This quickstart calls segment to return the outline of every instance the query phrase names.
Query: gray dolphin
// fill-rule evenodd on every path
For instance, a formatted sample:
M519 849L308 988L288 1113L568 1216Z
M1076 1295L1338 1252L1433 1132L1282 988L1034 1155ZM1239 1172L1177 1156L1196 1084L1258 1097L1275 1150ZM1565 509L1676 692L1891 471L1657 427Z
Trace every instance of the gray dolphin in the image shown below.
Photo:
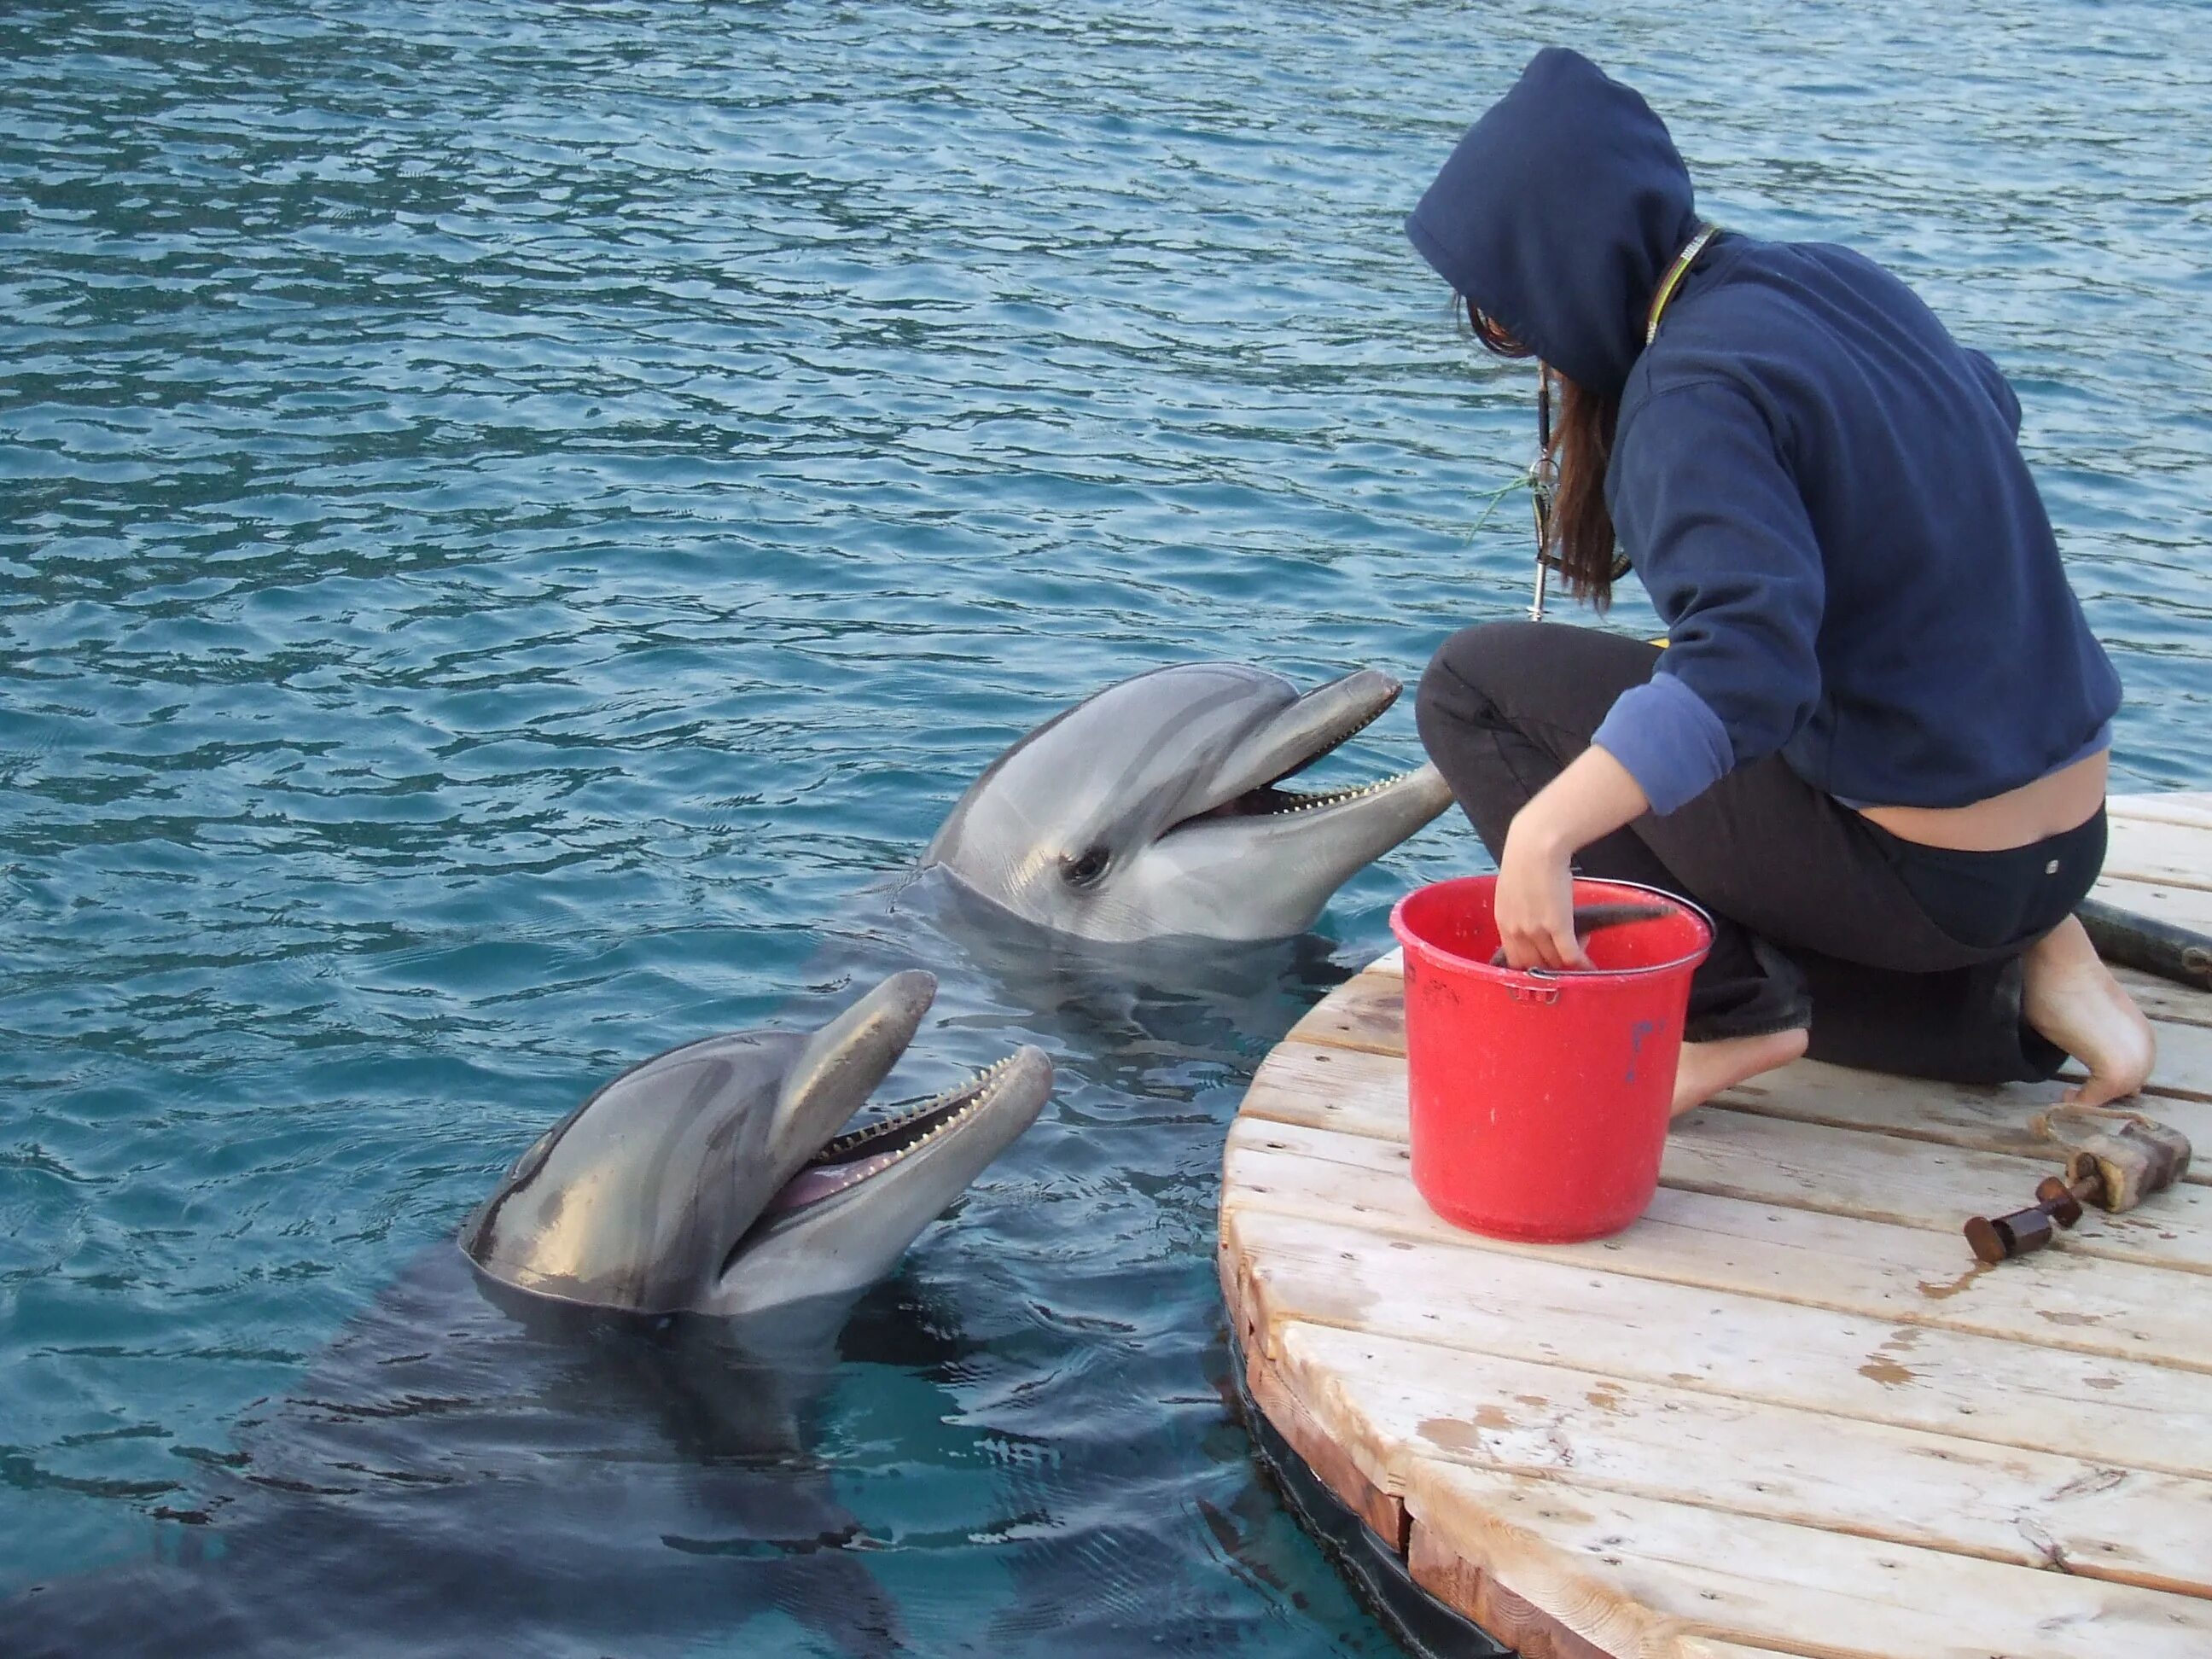
M1103 690L1021 739L972 783L932 841L921 860L1006 910L1052 931L1115 944L1178 934L1236 941L1287 937L1309 928L1339 884L1444 811L1453 798L1431 765L1359 788L1305 795L1282 786L1377 718L1400 695L1400 683L1376 671L1359 671L1302 696L1284 677L1245 665L1211 662L1152 670Z
M489 1279L556 1300L635 1313L736 1316L819 1297L853 1295L886 1272L916 1235L1037 1116L1050 1090L1053 1067L1042 1050L1028 1046L921 1106L853 1129L846 1127L910 1042L937 989L926 971L896 973L811 1035L757 1030L710 1037L665 1052L611 1080L527 1150L460 1231L461 1249Z

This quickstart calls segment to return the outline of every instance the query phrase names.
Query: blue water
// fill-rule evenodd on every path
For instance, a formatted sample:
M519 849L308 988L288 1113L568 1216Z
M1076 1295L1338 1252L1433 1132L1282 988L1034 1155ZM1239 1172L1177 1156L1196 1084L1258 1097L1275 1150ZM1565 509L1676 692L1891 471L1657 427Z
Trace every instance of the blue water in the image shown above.
M252 1462L247 1420L281 1407L545 1124L622 1066L689 1036L836 1001L872 955L939 951L966 1000L917 1045L912 1089L1027 1036L1052 1046L1065 1079L1055 1108L863 1309L811 1442L915 1652L1389 1651L1255 1475L1231 1412L1211 1246L1220 1136L1255 1060L1328 980L1382 947L1389 898L1477 858L1467 835L1441 824L1345 890L1316 947L1259 957L1241 988L1047 983L882 915L883 891L969 777L1017 733L1092 687L1153 663L1235 655L1310 680L1366 664L1411 676L1450 628L1521 602L1525 513L1475 520L1528 446L1526 375L1476 355L1396 224L1459 128L1540 43L1565 38L1635 82L1672 121L1713 217L1759 234L1844 240L1899 269L2019 386L2029 451L2092 618L2126 678L2118 787L2205 787L2212 617L2212 63L2192 4L1501 5L778 3L15 3L0 13L0 1589L208 1554L210 1470ZM788 1611L679 1638L697 1652L830 1651ZM1358 741L1346 777L1413 761L1402 710ZM608 1597L668 1541L607 1522ZM414 1605L383 1636L436 1644L438 1609ZM515 1650L560 1650L552 1617L512 1631ZM641 1651L662 1608L627 1608Z

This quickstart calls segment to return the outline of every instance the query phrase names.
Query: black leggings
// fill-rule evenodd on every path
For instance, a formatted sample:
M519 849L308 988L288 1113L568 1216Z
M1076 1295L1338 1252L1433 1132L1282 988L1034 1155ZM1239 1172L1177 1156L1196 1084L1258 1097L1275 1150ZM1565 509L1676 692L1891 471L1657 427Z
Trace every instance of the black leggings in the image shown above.
M1693 979L1686 1036L1705 1041L1807 1027L1814 1056L1863 1067L1957 1081L1992 1082L2047 1079L2065 1057L2022 1022L2020 951L2065 919L2099 875L2105 853L2105 816L2030 847L1995 853L1954 852L1902 841L1805 782L1778 756L1741 767L1673 814L1645 816L1584 848L1575 865L1585 875L1640 882L1692 898L1715 918L1715 945ZM1565 624L1515 622L1480 624L1453 635L1437 653L1420 684L1416 715L1423 743L1494 859L1514 814L1581 752L1620 692L1649 678L1660 652L1637 640Z

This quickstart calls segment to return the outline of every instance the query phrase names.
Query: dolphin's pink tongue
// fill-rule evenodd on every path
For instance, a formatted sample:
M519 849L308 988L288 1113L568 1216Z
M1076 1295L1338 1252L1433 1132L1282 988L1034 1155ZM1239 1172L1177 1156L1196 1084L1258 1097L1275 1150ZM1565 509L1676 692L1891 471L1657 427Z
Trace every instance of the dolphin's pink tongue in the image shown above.
M764 1213L781 1213L822 1200L889 1166L896 1159L894 1154L884 1154L855 1163L809 1167L793 1178L764 1206Z

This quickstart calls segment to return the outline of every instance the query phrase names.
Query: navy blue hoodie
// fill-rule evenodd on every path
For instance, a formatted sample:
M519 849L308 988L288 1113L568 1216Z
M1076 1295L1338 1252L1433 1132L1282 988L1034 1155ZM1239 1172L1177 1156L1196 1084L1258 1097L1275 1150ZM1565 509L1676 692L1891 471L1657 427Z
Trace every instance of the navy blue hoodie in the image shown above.
M1693 798L1731 769L1778 750L1806 781L1855 805L1963 805L2025 784L2101 746L2119 701L2119 684L2066 581L2047 517L2017 445L2020 404L1990 358L1961 347L1902 282L1849 249L1723 235L1708 246L1668 305L1656 340L1644 343L1654 289L1698 226L1690 179L1664 125L1642 99L1572 51L1540 52L1513 88L1467 133L1406 224L1417 249L1457 289L1579 386L1621 398L1606 489L1620 542L1668 629L1670 641L1650 684L1624 694L1593 739L1620 760L1661 813Z

